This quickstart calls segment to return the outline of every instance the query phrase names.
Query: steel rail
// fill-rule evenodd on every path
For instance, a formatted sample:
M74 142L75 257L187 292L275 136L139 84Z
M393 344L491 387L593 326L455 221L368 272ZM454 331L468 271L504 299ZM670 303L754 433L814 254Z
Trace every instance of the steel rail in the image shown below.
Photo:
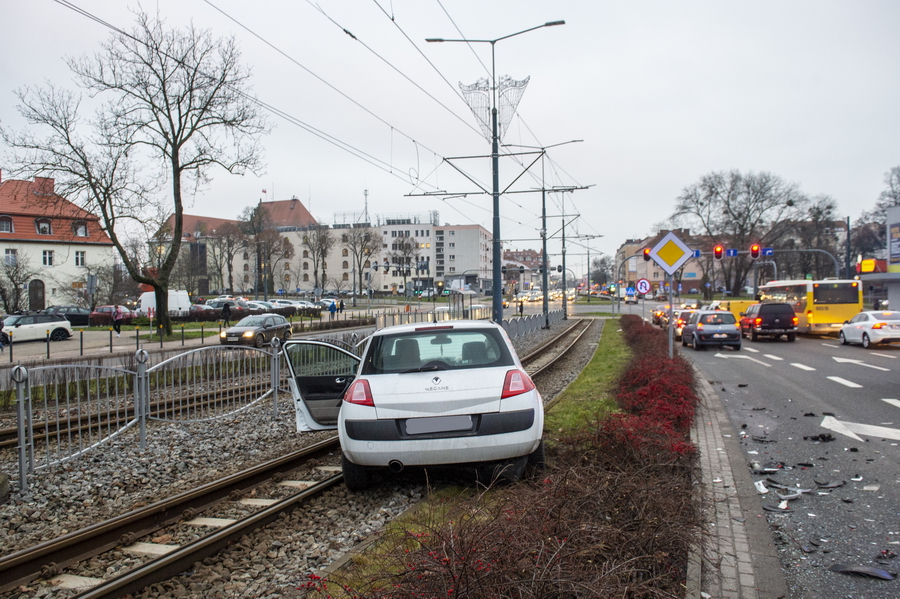
M530 366L540 357L548 353L553 348L557 346L571 338L564 349L551 359L532 370L527 368L529 375L533 378L541 374L547 370L570 351L590 328L594 321L587 319L581 319L576 321L563 333L531 353L523 359L523 364Z
M282 513L293 509L306 500L321 493L335 484L343 480L343 475L339 473L232 524L224 527L204 537L160 557L147 562L121 575L105 581L82 593L75 595L72 599L113 599L137 592L152 584L169 579L188 569L199 560L215 555L243 536L274 521Z
M4 592L42 576L55 576L65 567L84 560L123 544L128 544L158 529L203 510L231 496L242 495L247 490L270 480L278 474L294 470L311 459L333 450L338 444L338 437L334 436L306 448L264 463L103 522L98 523L54 539L0 558L0 592Z

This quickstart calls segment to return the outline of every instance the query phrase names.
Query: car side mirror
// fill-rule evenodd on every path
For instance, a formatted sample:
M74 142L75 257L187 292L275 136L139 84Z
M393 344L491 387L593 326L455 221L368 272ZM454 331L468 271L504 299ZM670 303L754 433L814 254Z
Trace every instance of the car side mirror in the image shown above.
M845 320L843 324L849 324L849 321L847 320Z
M745 316L745 313L744 312L740 312L739 314L741 317Z

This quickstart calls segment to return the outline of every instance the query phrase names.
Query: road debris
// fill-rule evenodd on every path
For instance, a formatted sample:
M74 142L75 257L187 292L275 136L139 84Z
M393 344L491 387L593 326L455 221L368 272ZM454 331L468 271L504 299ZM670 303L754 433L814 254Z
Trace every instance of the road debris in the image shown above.
M850 574L856 574L879 578L885 580L894 580L896 573L892 573L882 569L865 566L852 566L841 564L834 564L827 569L836 572Z

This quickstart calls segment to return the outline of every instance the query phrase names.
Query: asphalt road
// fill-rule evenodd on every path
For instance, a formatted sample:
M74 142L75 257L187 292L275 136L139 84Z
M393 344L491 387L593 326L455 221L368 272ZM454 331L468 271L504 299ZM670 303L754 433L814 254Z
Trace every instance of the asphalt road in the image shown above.
M773 467L776 474L755 473L752 480L763 481L770 492L758 495L761 504L779 505L777 493L788 494L792 491L774 488L766 479L794 488L813 489L787 504L791 512L766 512L793 598L866 597L900 597L900 582L833 572L827 569L835 564L872 567L896 573L900 567L900 489L900 346L883 346L869 351L856 346L841 346L835 338L800 337L796 342L744 339L742 351L708 348L702 352L678 346L721 396L751 470ZM841 485L829 489L820 484Z

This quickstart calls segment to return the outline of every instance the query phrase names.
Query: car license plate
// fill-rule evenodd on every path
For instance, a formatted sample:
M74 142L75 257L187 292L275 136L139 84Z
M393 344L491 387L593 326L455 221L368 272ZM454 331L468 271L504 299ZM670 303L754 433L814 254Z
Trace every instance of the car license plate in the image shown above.
M410 435L463 430L471 429L472 425L471 415L459 415L457 416L449 416L408 419L406 422L406 432Z
M229 336L226 338L230 341L236 341L240 338L237 336Z
M727 334L723 333L715 333L717 334L713 334L713 338L726 338L727 336Z

